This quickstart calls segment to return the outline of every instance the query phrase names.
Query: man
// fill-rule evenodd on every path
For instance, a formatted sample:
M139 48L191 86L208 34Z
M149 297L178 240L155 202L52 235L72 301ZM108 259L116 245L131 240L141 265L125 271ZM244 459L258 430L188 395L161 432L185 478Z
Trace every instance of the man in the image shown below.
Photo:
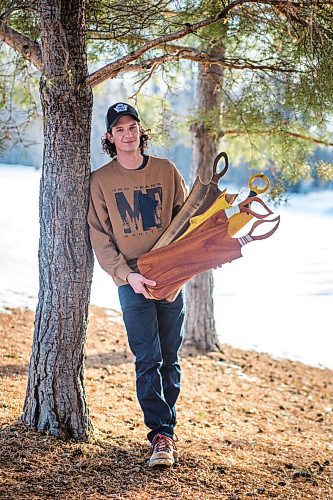
M184 304L181 293L174 302L151 300L144 285L155 286L154 282L137 272L136 263L138 257L151 249L185 201L186 189L184 180L174 165L169 161L144 154L148 137L142 128L137 110L126 103L116 103L109 108L106 117L106 132L102 147L113 159L91 175L91 194L88 220L92 245L101 267L112 276L117 286L130 348L135 356L137 396L144 415L144 422L150 430L147 437L152 446L149 466L174 464L178 457L174 440L174 428L176 424L176 413L175 406L180 390L180 371L178 356L183 337Z

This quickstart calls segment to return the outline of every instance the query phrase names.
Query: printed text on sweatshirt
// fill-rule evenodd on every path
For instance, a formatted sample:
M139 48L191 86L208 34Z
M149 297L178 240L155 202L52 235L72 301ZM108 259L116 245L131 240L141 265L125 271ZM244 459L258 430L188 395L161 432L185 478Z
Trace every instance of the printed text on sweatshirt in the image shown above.
M187 194L185 182L181 175L171 161L150 156L145 168L133 170L125 168L115 159L92 173L90 184L90 202L88 216L88 220L91 242L97 258L101 266L114 280L117 286L125 284L128 273L136 269L136 261L139 256L149 251L162 234L184 202Z

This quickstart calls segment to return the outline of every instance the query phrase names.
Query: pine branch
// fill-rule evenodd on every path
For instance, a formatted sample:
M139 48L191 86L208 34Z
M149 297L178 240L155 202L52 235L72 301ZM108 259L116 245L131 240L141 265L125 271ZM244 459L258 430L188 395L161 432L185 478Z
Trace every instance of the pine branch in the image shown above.
M222 58L222 59L211 57L206 53L201 53L191 49L185 49L175 53L169 53L149 59L146 59L139 63L135 64L127 64L113 71L108 78L114 78L119 75L126 72L148 70L152 68L154 71L161 65L167 62L174 62L183 59L191 60L199 63L208 65L215 64L219 65L225 68L232 69L259 71L266 71L284 73L291 73L296 71L295 68L283 66L258 64L250 60L245 60L240 63L241 59L232 59Z
M93 87L103 82L121 71L122 67L136 60L149 50L158 47L164 43L168 43L184 37L189 34L196 32L202 28L227 18L228 14L233 10L246 3L271 5L272 6L285 5L297 7L304 5L305 0L299 2L291 0L267 0L235 0L227 5L221 12L216 15L196 23L190 24L185 24L183 29L159 37L153 40L147 42L139 48L123 57L122 57L115 61L106 65L88 76L85 83ZM318 2L323 3L327 3L328 0L315 0Z
M167 52L165 56L167 62L168 61L183 59L187 59L202 63L213 64L219 64L225 68L236 69L247 69L280 72L291 73L299 70L290 66L289 68L289 63L282 61L283 66L279 65L264 65L262 61L252 61L248 59L239 58L235 59L228 59L226 58L220 59L212 57L207 51L201 51L191 47L168 43L162 43L159 47L164 49ZM135 67L139 70L151 65L154 61L158 62L160 57L145 60L141 64L126 66L115 74L111 74L109 78L112 78L118 74L127 71L132 71ZM125 43L132 41L146 43L147 39L143 37L130 37L132 36L121 39L117 39L117 41ZM98 33L91 33L91 39L106 40L110 40L113 38L107 37L100 37ZM174 59L169 55L174 54Z
M101 83L119 73L123 67L136 60L150 49L157 47L162 44L181 38L193 32L202 27L202 22L194 25L187 25L181 30L159 37L156 39L148 42L133 52L111 63L106 65L87 77L86 84L93 87ZM196 27L199 24L201 26Z
M302 134L293 132L283 129L277 128L279 129L270 129L269 128L262 130L256 130L252 131L248 130L244 131L245 130L229 130L223 131L223 136L230 135L238 136L246 134L247 135L268 135L277 134L281 133L289 136L320 145L329 146L333 146L333 143L325 140Z
M13 12L22 10L27 9L28 9L34 5L35 3L36 5L36 0L31 0L26 3L24 2L20 4L14 4L9 6L7 10L3 11L0 15L0 20L3 20L9 17Z
M0 20L0 41L4 42L15 50L19 53L26 59L32 63L37 69L41 69L42 65L41 53L40 48L38 43L32 40L28 37L18 32L10 27L4 22Z

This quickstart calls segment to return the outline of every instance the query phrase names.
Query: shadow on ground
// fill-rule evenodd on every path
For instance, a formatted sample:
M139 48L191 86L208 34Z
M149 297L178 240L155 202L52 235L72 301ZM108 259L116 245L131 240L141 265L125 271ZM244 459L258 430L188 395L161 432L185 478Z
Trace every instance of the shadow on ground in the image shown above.
M239 459L228 463L225 459L198 453L191 449L183 448L180 464L170 469L150 469L147 465L147 448L136 440L124 439L109 432L89 443L66 442L28 429L20 423L14 423L0 428L0 498L7 498L131 498L135 499L212 498L235 500L247 497L264 498L330 498L321 495L316 486L315 474L321 469L322 478L328 483L330 476L329 463L313 464L306 470L296 471L292 466L278 461L274 464L266 464L265 470L259 471L257 467L248 467Z
M0 366L0 377L14 377L18 375L27 375L29 367L28 364L10 364L6 365Z
M88 443L64 442L50 436L29 430L22 423L15 423L0 428L0 465L1 477L0 498L53 497L96 498L116 495L120 498L179 498L183 489L205 493L205 498L214 497L214 492L223 487L221 479L226 473L225 469L185 452L182 461L186 461L186 467L181 463L170 469L150 469L147 464L147 447L136 441L122 440L109 434L102 438Z

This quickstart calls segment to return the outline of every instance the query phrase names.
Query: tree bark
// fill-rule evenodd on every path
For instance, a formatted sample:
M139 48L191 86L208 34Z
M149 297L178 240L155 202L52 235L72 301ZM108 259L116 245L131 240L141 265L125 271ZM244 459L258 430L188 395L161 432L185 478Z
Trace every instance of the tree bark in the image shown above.
M36 68L41 69L41 57L40 48L38 43L33 41L28 37L20 33L8 26L5 22L0 20L0 41L4 41L8 45L18 52L26 59L30 61Z
M192 147L193 155L192 182L199 175L203 183L208 183L211 176L211 167L215 158L218 153L221 130L220 120L222 99L221 90L223 74L223 68L217 64L208 65L198 64L197 100L198 104L196 124L192 128ZM185 344L194 346L199 352L220 351L220 344L216 330L214 318L213 287L213 277L212 270L194 277L186 286L186 299ZM210 52L210 57L224 58L224 48L220 45L215 45Z
M28 426L40 431L49 431L53 436L86 440L91 429L83 382L84 349L93 264L93 257L89 239L86 219L88 204L90 168L90 138L92 103L91 88L82 84L88 73L85 46L84 21L84 0L39 0L38 8L41 32L42 75L40 82L40 91L44 122L44 144L43 169L40 187L39 297L36 311L34 336L28 384L22 419Z

